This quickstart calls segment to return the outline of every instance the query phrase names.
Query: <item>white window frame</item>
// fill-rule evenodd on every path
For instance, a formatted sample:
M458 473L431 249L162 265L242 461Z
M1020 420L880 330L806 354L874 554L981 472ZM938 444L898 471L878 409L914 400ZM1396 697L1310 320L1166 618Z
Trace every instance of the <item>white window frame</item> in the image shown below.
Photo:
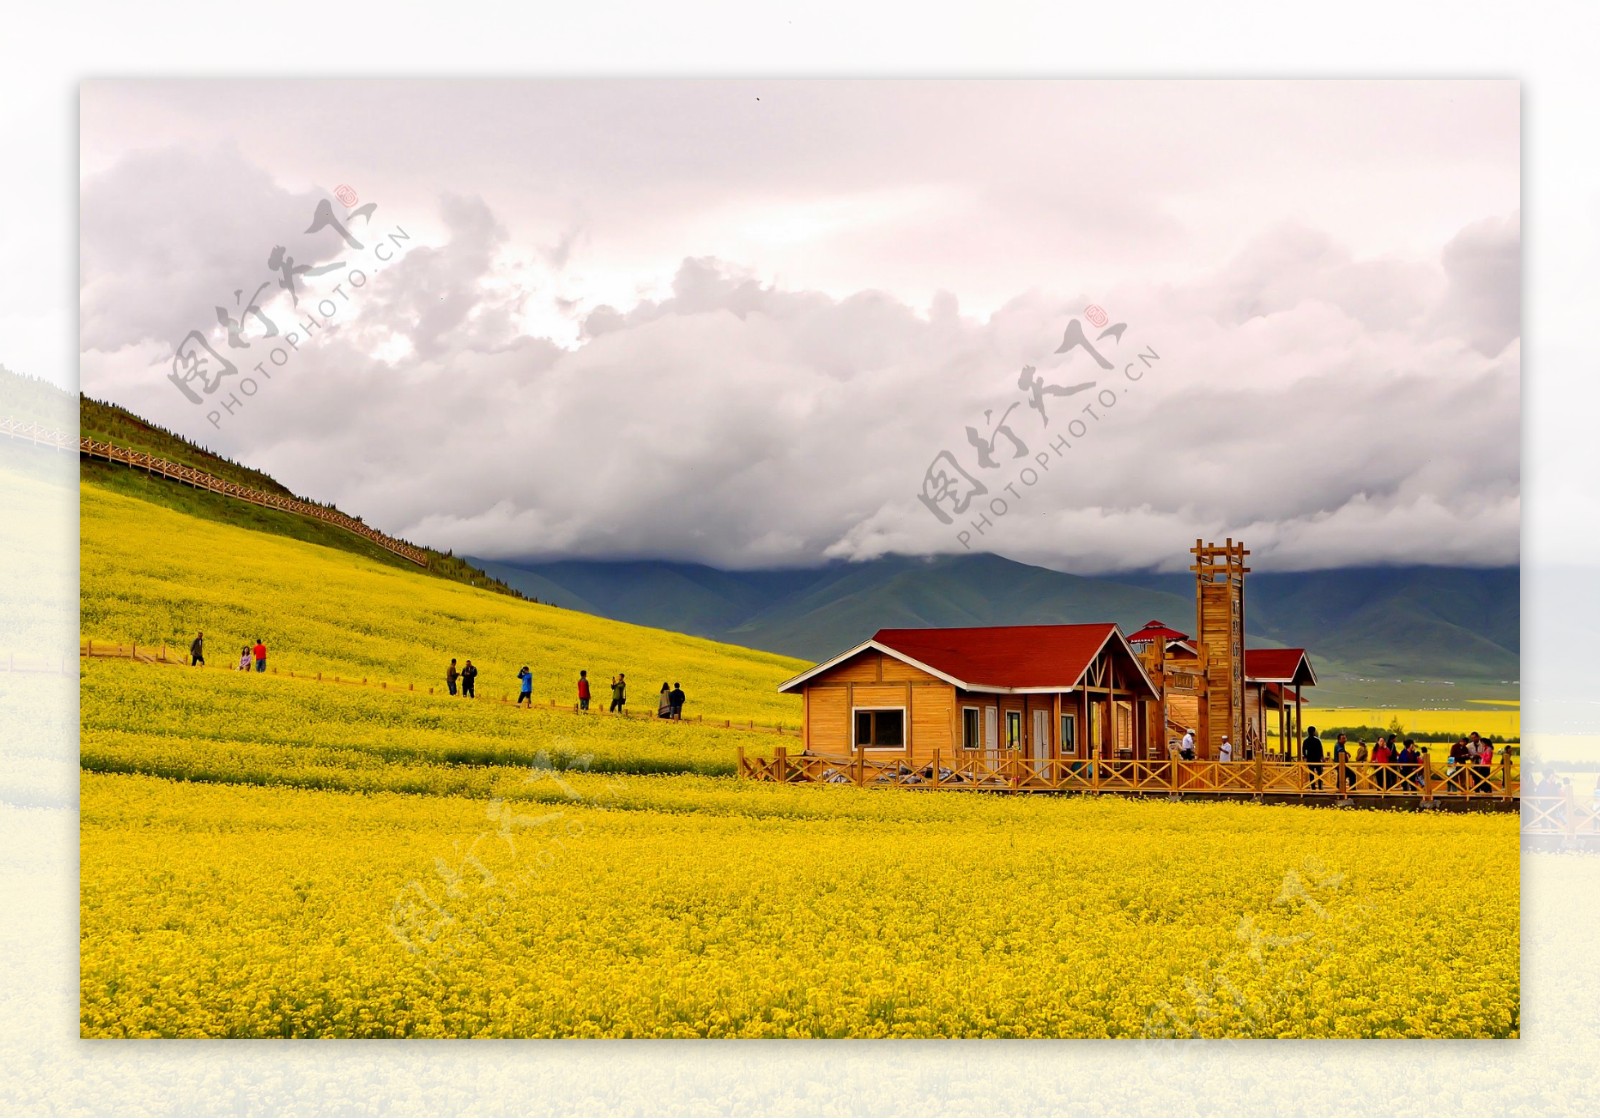
M1060 716L1061 725L1057 728L1060 734L1060 754L1064 757L1076 757L1078 753L1079 740L1076 732L1077 728L1076 712L1068 711L1063 711ZM1071 729L1070 735L1067 729L1069 725Z
M909 749L910 729L906 706L875 705L867 706L851 707L851 728L852 746L855 751L876 752L905 752ZM856 716L860 713L890 712L895 711L900 713L902 721L902 744L898 746L862 746L857 739L857 721Z
M1003 710L1003 737L1005 741L1004 749L1009 750L1024 751L1026 747L1027 720L1022 709L1007 708ZM1014 716L1017 721L1017 732L1015 742L1012 742L1010 733L1011 721Z

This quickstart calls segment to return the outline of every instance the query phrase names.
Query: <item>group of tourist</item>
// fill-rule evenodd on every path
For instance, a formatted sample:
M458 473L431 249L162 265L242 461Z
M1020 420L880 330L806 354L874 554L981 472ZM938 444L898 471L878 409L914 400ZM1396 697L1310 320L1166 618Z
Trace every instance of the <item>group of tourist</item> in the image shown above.
M456 658L451 658L445 677L448 693L469 698L475 698L475 686L478 670L469 658L458 670ZM686 697L680 684L663 682L658 703L658 717L668 719L681 719ZM627 702L627 680L622 672L612 677L609 713L623 713ZM523 665L517 673L519 684L517 704L532 706L533 675L528 665ZM586 670L580 670L576 683L577 711L588 712L592 697L591 684Z
M1352 750L1346 733L1339 733L1329 750L1314 727L1308 727L1299 755L1308 768L1310 788L1323 789L1329 763L1341 767L1352 763L1372 767L1373 780L1380 789L1421 788L1423 769L1430 762L1429 747L1398 735L1379 736L1370 750L1365 740L1358 741ZM1446 760L1445 783L1448 788L1476 788L1488 781L1496 756L1493 742L1474 731L1452 744ZM1176 760L1192 761L1196 757L1194 728L1187 728L1179 742L1169 746L1169 755ZM1222 735L1217 760L1228 765L1236 760L1230 736ZM1351 774L1345 770L1347 789ZM1247 754L1245 761L1254 760Z
M239 671L249 671L253 667L256 672L265 672L267 663L267 648L258 636L254 645L242 647L235 669ZM204 644L204 633L200 630L190 644L191 667L205 667Z

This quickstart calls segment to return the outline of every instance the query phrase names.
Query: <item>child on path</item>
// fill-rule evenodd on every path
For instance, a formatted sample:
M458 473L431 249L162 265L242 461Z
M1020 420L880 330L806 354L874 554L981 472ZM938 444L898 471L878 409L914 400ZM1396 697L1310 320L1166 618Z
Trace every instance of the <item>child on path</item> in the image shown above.
M581 670L577 686L579 710L586 712L589 708L591 695L589 682L587 678L586 670Z
M518 673L518 677L521 682L521 687L517 703L519 707L525 700L531 710L531 697L533 678L529 667L524 665Z

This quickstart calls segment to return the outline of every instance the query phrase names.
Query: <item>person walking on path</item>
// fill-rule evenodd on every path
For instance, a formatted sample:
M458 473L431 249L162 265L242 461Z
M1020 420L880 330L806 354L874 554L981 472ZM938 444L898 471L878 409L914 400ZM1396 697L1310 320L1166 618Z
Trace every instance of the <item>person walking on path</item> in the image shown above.
M262 674L266 671L267 657L267 649L262 640L258 637L252 651L254 659L255 671Z
M612 698L609 710L612 713L621 713L626 701L626 689L625 674L619 674L614 679L612 685Z
M668 682L663 682L658 701L658 718L669 719L672 713L671 690Z
M236 668L240 671L249 671L251 667L251 650L249 646L241 647L241 653Z
M590 684L587 678L586 670L581 670L577 685L579 711L588 712L591 695Z
M478 674L478 670L468 658L461 672L462 697L467 698L475 698L475 679Z
M1315 727L1307 727L1308 732L1302 746L1302 757L1309 767L1311 788L1320 791L1322 787L1322 776L1324 756L1323 744Z
M682 712L686 697L679 683L674 682L670 697L672 705L672 719L681 720Z
M460 673L457 667L457 662L456 658L451 658L449 666L446 673L446 681L449 694L453 696L457 694L457 683Z
M516 703L519 707L525 700L531 710L532 689L533 679L532 674L528 666L524 665L518 674L521 685L518 699Z
M191 666L204 666L204 649L203 632L197 632L197 636L192 642L190 647L191 661Z
M1194 760L1195 752L1195 741L1192 729L1186 729L1180 744L1180 754L1183 760Z

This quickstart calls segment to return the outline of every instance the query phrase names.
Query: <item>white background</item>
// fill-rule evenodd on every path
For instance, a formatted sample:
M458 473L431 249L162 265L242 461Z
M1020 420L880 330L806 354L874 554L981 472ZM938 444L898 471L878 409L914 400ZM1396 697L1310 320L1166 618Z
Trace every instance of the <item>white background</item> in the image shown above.
M71 385L76 382L76 83L86 76L601 76L1504 77L1522 80L1524 109L1525 645L1591 655L1600 574L1591 555L1600 500L1592 480L1597 221L1600 203L1592 120L1600 103L1600 5L1345 3L1322 7L1212 3L987 6L935 17L911 5L448 4L430 8L332 0L318 5L57 5L9 11L0 53L0 142L5 202L0 225L0 362ZM9 698L5 766L32 765L59 806L1 807L0 1110L24 1113L911 1113L942 1112L1594 1114L1600 1107L1600 973L1593 948L1599 905L1592 859L1529 855L1524 858L1524 1039L1516 1043L1036 1044L88 1043L77 1040L76 884L75 753L75 682ZM75 523L67 485L60 517L6 518L4 545L51 578L76 579ZM61 645L76 642L72 587L62 594ZM1525 698L1535 705L1541 682L1530 676Z

